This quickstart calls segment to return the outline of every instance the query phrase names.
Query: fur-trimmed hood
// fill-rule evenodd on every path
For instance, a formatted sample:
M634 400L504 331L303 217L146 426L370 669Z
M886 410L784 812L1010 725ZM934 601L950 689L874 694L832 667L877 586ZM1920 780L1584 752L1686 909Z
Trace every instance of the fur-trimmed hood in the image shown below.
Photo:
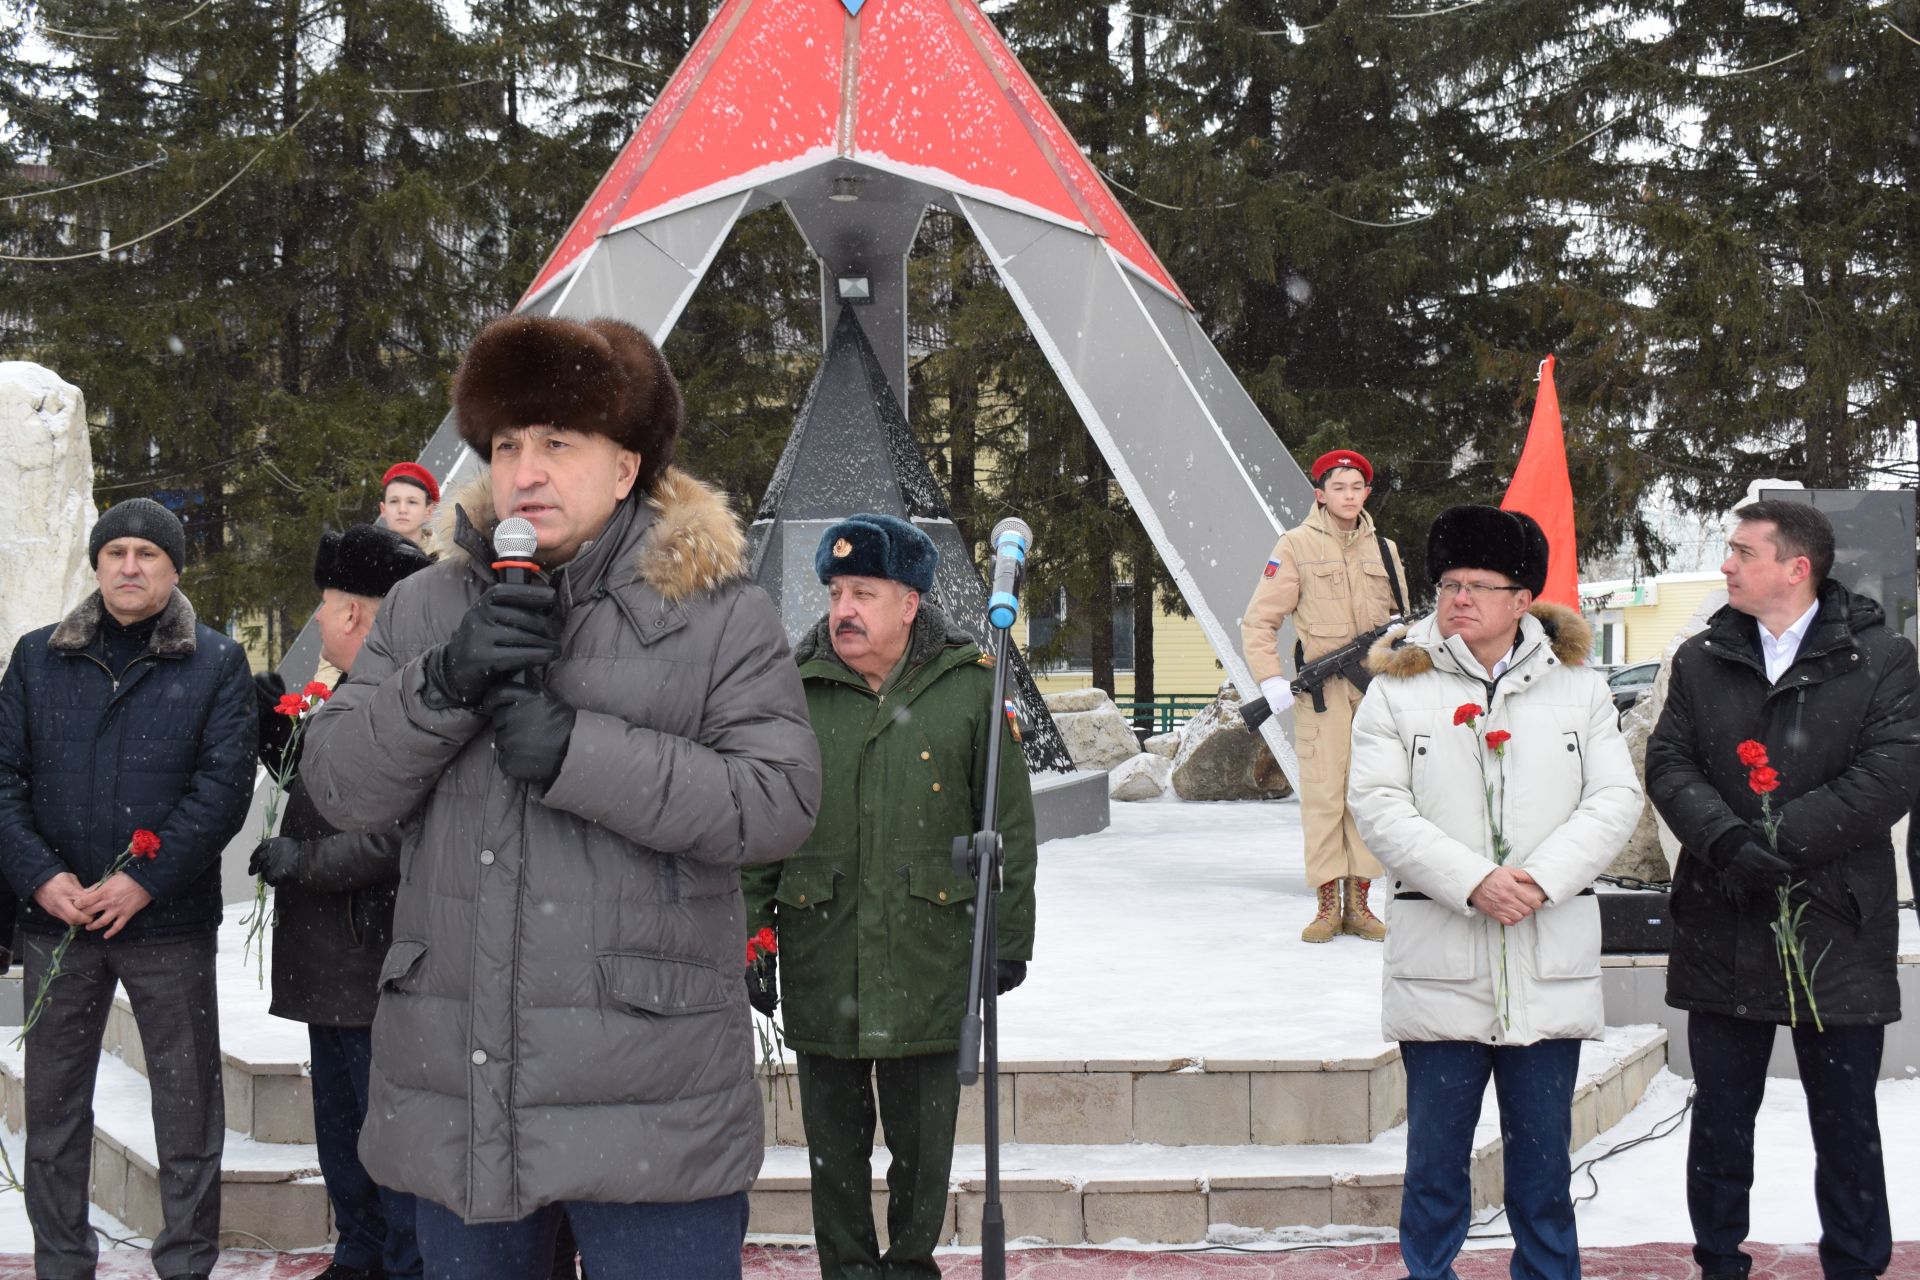
M679 602L710 591L745 574L747 567L747 539L721 491L676 468L667 468L644 498L632 495L628 500L645 502L652 515L634 550L633 571L666 601ZM490 471L484 469L455 489L436 511L426 548L435 559L474 564L477 555L469 535L476 536L483 555L498 519L491 494Z
M1434 652L1445 644L1438 633L1435 615L1430 616L1385 634L1369 651L1367 669L1376 676L1406 679L1425 674L1434 668ZM1584 666L1591 652L1593 637L1591 625L1576 611L1558 604L1537 600L1528 613L1550 644L1554 654L1564 666Z
M179 658L191 656L196 650L196 615L188 599L176 586L160 614L149 643L149 652L162 657ZM79 653L90 649L98 639L105 612L102 594L97 590L88 596L59 623L48 640L50 649L66 653Z

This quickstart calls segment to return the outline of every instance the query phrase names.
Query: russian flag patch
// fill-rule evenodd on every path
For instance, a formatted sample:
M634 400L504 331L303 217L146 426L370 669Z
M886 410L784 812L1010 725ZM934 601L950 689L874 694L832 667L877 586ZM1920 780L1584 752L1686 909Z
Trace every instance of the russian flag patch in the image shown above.
M1269 559L1263 572L1263 578L1271 578L1275 576L1279 567L1279 563L1277 560Z

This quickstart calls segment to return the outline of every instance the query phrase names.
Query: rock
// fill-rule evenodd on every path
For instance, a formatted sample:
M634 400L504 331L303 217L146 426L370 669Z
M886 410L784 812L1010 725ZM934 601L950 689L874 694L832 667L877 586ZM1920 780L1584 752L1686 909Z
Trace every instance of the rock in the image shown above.
M1193 801L1276 799L1291 795L1291 786L1262 739L1247 730L1239 714L1240 699L1230 684L1223 686L1220 695L1184 726L1179 750L1173 759L1172 786L1181 799Z
M1140 753L1139 741L1131 725L1104 691L1096 688L1047 696L1049 708L1074 763L1080 768L1106 771Z
M1150 753L1141 753L1115 767L1109 775L1109 799L1120 801L1136 801L1156 799L1164 795L1170 785L1173 766L1170 759Z
M93 473L84 399L80 391L37 363L0 361L0 454L8 463L0 469L0 509L11 514L0 534L0 669L21 634L59 620L96 586L87 552L88 537L97 517L92 495Z
M1671 867L1661 841L1661 824L1652 804L1644 803L1639 823L1625 845L1606 870L1609 874L1634 877L1649 881L1662 881L1671 878ZM1637 775L1644 778L1647 742L1657 718L1656 698L1649 692L1628 712L1621 726Z
M1143 744L1144 750L1151 754L1171 760L1177 755L1182 739L1182 731L1177 729L1171 732L1149 736Z
M1113 703L1106 691L1097 687L1090 687L1046 694L1043 699L1049 711L1057 716L1062 713L1094 711Z

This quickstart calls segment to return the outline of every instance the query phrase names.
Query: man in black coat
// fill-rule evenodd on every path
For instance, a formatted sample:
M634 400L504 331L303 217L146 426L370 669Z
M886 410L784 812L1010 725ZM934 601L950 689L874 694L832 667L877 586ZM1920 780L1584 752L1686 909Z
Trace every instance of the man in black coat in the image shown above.
M359 1161L357 1147L367 1105L372 1023L378 997L379 972L390 943L395 896L400 879L401 837L397 828L375 833L340 832L319 815L298 776L291 782L279 834L258 843L248 869L275 888L272 1014L308 1024L316 1142L338 1234L333 1263L319 1280L371 1280L422 1275L422 1260L415 1240L413 1196L377 1187ZM321 536L313 578L323 597L314 614L324 661L349 674L386 594L398 581L431 563L426 554L395 532L365 524ZM292 722L273 709L285 687L276 673L255 678L261 696L260 757L269 769L280 770Z
M245 820L252 788L254 722L247 661L241 646L200 622L177 584L187 550L183 526L162 504L135 497L104 512L88 540L99 587L60 622L20 638L0 685L0 866L20 899L27 998L39 991L63 934L78 929L26 1044L26 1206L35 1237L35 1274L56 1280L93 1275L99 1247L87 1216L93 1097L102 1037L117 983L125 988L139 1029L151 1087L163 1222L150 1256L160 1277L205 1280L217 1259L224 1115L214 959L222 908L219 856ZM139 829L158 835L158 852L106 876Z
M1688 1158L1688 1196L1697 1260L1707 1278L1746 1276L1754 1128L1777 1026L1790 1023L1816 1151L1815 1194L1823 1228L1819 1251L1826 1277L1879 1275L1891 1260L1891 1235L1875 1097L1885 1026L1900 1016L1896 971L1897 889L1891 826L1912 807L1920 766L1920 674L1913 645L1885 627L1882 607L1828 579L1835 546L1830 522L1809 504L1763 501L1740 508L1724 566L1730 603L1674 655L1668 701L1646 749L1647 793L1684 848L1675 872L1667 1002L1689 1012L1688 1041L1697 1085ZM1802 914L1799 933L1812 992L1783 972L1775 932L1783 887ZM1740 744L1758 742L1774 775L1752 778Z

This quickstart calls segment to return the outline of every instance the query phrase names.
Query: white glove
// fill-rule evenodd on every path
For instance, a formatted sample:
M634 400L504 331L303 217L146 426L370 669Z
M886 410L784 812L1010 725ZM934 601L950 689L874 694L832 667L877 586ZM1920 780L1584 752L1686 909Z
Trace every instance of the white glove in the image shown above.
M1295 700L1288 678L1284 676L1277 676L1262 681L1260 687L1261 693L1272 713L1277 716L1289 709Z

